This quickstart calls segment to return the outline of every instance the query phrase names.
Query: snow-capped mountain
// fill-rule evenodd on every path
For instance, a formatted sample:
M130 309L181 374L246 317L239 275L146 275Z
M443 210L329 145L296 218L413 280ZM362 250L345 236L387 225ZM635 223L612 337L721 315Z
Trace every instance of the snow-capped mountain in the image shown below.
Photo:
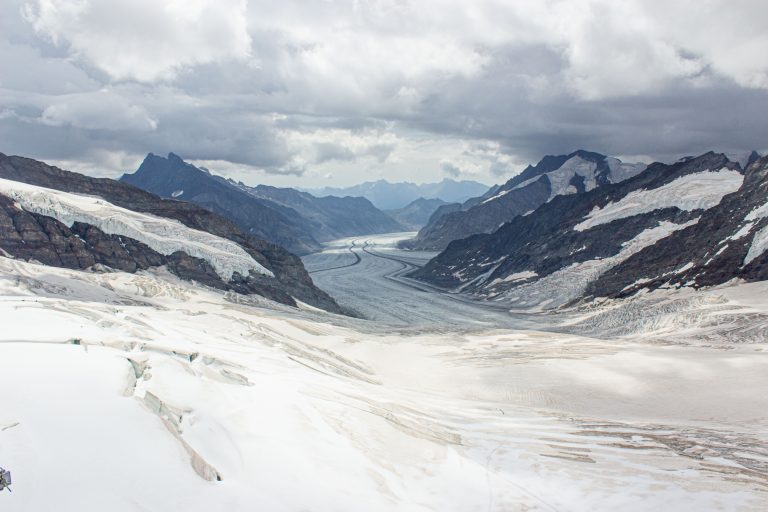
M750 280L765 279L768 187L766 175L767 158L754 162L746 172L724 155L709 153L669 165L654 163L637 176L616 184L608 184L580 194L560 195L529 214L516 217L491 234L477 235L451 243L447 249L414 274L418 278L436 285L468 293L480 298L506 301L515 307L557 307L585 297L626 295L643 288L688 284L694 286L719 284L734 278Z
M59 169L31 159L0 154L0 247L4 255L54 266L85 270L109 268L129 272L163 267L180 278L196 281L214 288L248 294L257 294L290 305L297 305L296 300L330 311L342 312L330 296L315 287L298 257L271 243L245 234L232 223L216 214L191 203L166 200L119 181L93 178Z
M414 239L402 243L403 248L426 250L443 250L451 241L467 237L474 234L493 232L502 224L533 210L557 196L587 192L597 187L622 181L637 174L645 168L645 164L626 164L617 159L596 153L580 150L567 155L546 156L535 166L528 166L525 170L502 185L493 187L482 196L470 199L459 207L446 208L433 217Z

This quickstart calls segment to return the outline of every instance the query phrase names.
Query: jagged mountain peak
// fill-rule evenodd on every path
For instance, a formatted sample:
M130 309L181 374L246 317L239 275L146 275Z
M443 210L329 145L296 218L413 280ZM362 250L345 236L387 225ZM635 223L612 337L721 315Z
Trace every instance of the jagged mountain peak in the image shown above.
M120 180L166 198L192 202L231 220L246 232L282 246L296 254L305 254L319 250L322 246L312 235L310 226L292 209L254 197L227 180L211 174L185 161L175 154L169 153L167 158L149 153L135 173L123 175Z
M525 170L502 185L493 187L482 196L470 199L463 203L460 208L444 208L440 210L444 215L434 215L414 239L402 242L401 247L426 250L443 250L451 241L482 233L491 233L501 225L519 215L523 215L558 196L583 193L601 186L622 181L635 175L645 168L645 164L626 164L617 159L595 152L581 149L564 155L546 155L535 165L529 165Z

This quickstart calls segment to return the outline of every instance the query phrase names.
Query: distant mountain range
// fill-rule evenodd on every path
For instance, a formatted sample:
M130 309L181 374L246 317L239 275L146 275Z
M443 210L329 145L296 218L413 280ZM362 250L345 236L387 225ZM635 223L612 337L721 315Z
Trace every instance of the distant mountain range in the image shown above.
M347 197L343 198L333 197L318 198L306 193L292 189L263 186L251 187L213 175L184 161L172 152L166 158L149 153L135 173L122 176L120 180L163 197L184 201L190 201L230 219L246 232L283 246L295 254L302 255L321 250L323 242L336 238L366 234L403 231L403 227L363 198Z
M478 234L451 242L446 249L412 276L440 287L467 294L482 300L500 301L519 308L551 308L599 297L624 297L641 291L669 287L697 287L721 284L736 278L748 281L768 279L768 159L755 154L743 161L747 169L723 155L711 152L670 164L654 163L641 172L631 169L621 171L623 176L637 174L615 184L594 173L594 187L572 185L578 190L547 199L543 193L538 196L546 201L532 211L516 216L491 233ZM520 189L507 186L490 197L508 196ZM529 180L541 174L531 170ZM595 161L581 155L583 161Z
M645 168L645 164L626 164L617 159L589 151L579 150L567 155L545 156L536 166L529 166L521 173L501 185L493 187L482 195L467 200L461 204L446 205L436 212L415 238L401 243L402 248L425 250L444 250L450 242L476 234L493 232L501 225L520 215L530 212L557 196L585 192L604 185L619 182L640 172Z
M297 300L328 311L344 312L333 299L314 285L299 258L279 246L244 232L226 218L190 202L167 200L123 182L102 178L94 178L62 170L28 158L0 154L0 248L6 256L39 262L46 265L82 270L114 269L129 272L163 267L179 278L195 281L214 288L246 294L257 294L285 304L297 306Z
M488 191L488 186L474 181L457 181L449 179L436 183L418 184L407 182L391 183L385 180L364 183L350 187L342 188L335 188L331 187L303 190L317 197L329 196L349 196L364 197L370 201L378 208L384 210L392 210L404 208L410 203L420 198L429 199L440 199L446 202L462 202L472 197L478 196Z
M295 210L310 227L312 235L320 242L359 235L385 233L402 231L404 227L390 216L376 208L371 202L362 197L338 197L330 196L318 198L308 193L289 188L279 188L263 185L249 187L241 183L236 183L238 187L255 197L267 201Z
M402 226L408 230L416 231L428 223L434 212L448 203L438 198L428 199L422 198L418 198L402 208L393 210L387 210L386 213L397 221Z

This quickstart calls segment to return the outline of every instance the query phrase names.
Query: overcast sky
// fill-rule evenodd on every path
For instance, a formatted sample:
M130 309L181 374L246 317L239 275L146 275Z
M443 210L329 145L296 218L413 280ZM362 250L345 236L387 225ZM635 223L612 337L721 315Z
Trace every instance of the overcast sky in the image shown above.
M546 154L560 154L584 148L632 160L669 159L710 150L733 151L768 148L768 7L765 0L664 0L472 1L187 0L0 0L0 152L30 156L102 177L134 170L147 152L162 154L172 151L193 162L245 182L295 186L344 185L380 178L426 182L449 177L494 183L503 181Z

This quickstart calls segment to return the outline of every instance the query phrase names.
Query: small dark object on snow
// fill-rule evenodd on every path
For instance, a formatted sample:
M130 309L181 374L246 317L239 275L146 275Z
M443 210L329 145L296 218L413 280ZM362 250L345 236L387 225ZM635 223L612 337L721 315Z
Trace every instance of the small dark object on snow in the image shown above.
M8 488L9 492L11 492L10 486L12 482L11 475L10 471L5 470L2 468L0 468L0 491L4 490L4 489Z

